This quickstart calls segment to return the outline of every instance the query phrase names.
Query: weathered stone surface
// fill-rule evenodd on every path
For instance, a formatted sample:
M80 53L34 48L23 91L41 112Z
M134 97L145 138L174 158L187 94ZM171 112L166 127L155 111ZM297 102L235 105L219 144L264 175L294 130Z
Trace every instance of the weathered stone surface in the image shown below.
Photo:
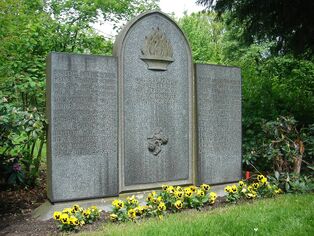
M178 185L197 183L221 184L236 181L241 177L241 77L239 68L210 65L196 65L194 74L190 48L185 36L179 28L169 17L158 11L143 13L126 25L115 42L114 57L110 57L52 53L48 60L47 99L47 115L49 123L48 142L48 198L53 202L115 196L124 192L160 187L164 183Z
M117 39L114 54L119 58L119 75L120 139L120 191L160 187L161 183L184 184L192 183L192 104L193 94L192 73L193 69L190 49L187 40L176 24L167 16L159 12L149 12L138 17L128 24Z
M225 183L235 181L241 178L241 147L242 143L241 124L241 73L239 68L200 64L196 64L196 97L197 103L198 145L198 179L199 183L203 182L212 184Z
M52 53L48 58L47 99L47 106L49 126L48 143L48 198L53 202L78 199L94 198L106 196L118 195L118 169L117 146L117 64L116 58L110 57L68 54L62 53Z

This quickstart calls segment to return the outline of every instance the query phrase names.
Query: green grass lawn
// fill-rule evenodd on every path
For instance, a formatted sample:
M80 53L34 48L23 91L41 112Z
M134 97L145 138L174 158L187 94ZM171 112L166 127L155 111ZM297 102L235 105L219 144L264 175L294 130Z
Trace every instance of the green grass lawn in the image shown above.
M151 236L156 235L223 235L289 235L293 236L300 235L314 235L314 194L305 194L303 195L282 195L272 199L257 200L253 203L243 203L239 205L230 205L209 211L198 212L193 210L174 214L170 214L162 220L154 218L135 223L131 222L119 224L105 223L99 231L90 233L85 232L80 235L147 235Z

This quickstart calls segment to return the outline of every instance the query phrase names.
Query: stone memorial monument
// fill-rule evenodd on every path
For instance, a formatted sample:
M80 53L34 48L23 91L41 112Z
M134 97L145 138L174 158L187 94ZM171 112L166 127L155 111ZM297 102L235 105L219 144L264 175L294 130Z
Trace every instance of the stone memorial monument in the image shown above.
M241 178L241 77L239 68L201 64L193 64L190 46L183 32L171 18L157 10L142 14L127 24L117 37L112 57L58 53L51 53L48 59L47 80L47 106L49 127L48 136L48 197L51 202L58 202L94 198L116 196L124 192L158 188L163 184L180 185L199 184L203 182L211 184L220 184L237 181Z

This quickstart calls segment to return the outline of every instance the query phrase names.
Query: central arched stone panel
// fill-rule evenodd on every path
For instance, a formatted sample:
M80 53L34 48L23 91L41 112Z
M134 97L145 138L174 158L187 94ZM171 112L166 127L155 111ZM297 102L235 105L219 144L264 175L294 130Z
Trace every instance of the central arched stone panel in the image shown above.
M139 16L129 23L122 31L116 40L114 52L119 61L118 79L119 91L119 179L120 191L137 190L158 187L163 183L176 184L192 184L193 164L192 160L193 152L192 148L193 135L192 106L194 97L192 76L193 72L191 51L185 36L176 24L167 16L159 12L154 11Z

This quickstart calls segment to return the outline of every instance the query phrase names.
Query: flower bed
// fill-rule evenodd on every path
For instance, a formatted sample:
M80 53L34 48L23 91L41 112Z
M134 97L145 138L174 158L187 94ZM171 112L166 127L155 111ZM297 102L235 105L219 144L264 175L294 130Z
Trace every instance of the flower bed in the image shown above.
M100 216L100 212L101 212L97 207L93 206L90 207L86 209L83 208L78 205L73 205L73 207L71 208L66 208L61 211L61 212L58 211L54 212L53 218L54 218L57 223L58 227L61 231L78 231L80 226L81 227L85 224L91 224L97 220Z
M110 215L111 221L116 222L136 221L137 220L146 217L157 217L161 218L168 212L177 212L183 209L188 208L192 208L199 209L205 205L212 205L216 202L217 194L214 192L210 192L210 186L206 184L203 184L199 187L193 185L188 187L162 185L162 191L158 192L154 191L149 193L144 206L140 206L138 199L134 198L136 196L128 197L125 201L117 199L112 202L113 209Z
M257 198L272 197L283 192L278 186L274 184L270 184L267 178L263 175L258 175L257 178L250 183L249 181L239 181L238 185L234 185L228 186L224 189L227 194L226 198L228 202L235 203L239 200L242 199L252 199Z
M125 199L127 200L116 199L112 202L113 210L109 212L111 222L124 222L131 221L135 222L141 219L149 217L159 217L161 220L165 214L178 212L184 209L195 209L199 210L203 207L208 206L212 206L216 203L217 195L215 192L211 192L209 184L203 184L199 186L192 185L187 187L163 185L161 191L153 191L149 193L144 204L140 205L138 200L134 195ZM227 202L235 203L241 199L243 200L259 198L272 197L283 192L276 184L271 184L266 177L262 175L258 175L256 179L249 181L240 181L236 184L225 187ZM77 205L75 205L71 208L66 208L61 212L55 212L54 217L60 230L68 231L77 230L85 224L91 224L99 219L100 211L95 207L84 209Z

